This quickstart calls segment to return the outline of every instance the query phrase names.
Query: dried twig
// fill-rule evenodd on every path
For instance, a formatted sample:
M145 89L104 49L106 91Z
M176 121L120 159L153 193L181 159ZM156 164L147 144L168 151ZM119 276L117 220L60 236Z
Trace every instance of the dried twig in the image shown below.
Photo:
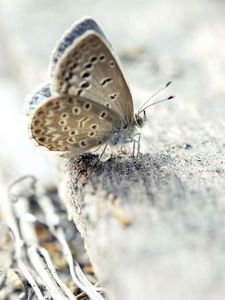
M11 203L8 214L10 214L9 225L6 226L13 239L13 246L11 250L11 261L9 265L10 269L17 267L17 271L14 271L20 279L23 284L23 297L33 299L34 293L39 300L43 300L48 295L54 299L68 299L72 300L77 298L61 279L57 273L49 252L40 244L40 240L36 226L41 223L56 240L61 248L68 263L72 279L84 294L93 300L99 300L104 298L101 295L102 290L94 286L86 277L78 263L74 259L66 236L66 232L62 225L63 223L68 222L58 215L51 198L43 188L39 185L34 177L30 176L26 176L16 181L9 188L9 196ZM5 289L7 277L4 273L1 283L1 290ZM70 277L68 272L67 274L68 281ZM33 211L36 211L37 215L33 214ZM66 215L64 210L64 219Z

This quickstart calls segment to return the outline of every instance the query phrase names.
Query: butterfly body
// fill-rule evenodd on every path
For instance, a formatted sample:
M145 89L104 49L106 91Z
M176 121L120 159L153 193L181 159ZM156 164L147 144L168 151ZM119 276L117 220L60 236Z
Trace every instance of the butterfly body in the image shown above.
M110 139L109 143L113 146L120 145L131 142L133 134L134 134L136 128L135 126L131 126L127 127L125 124L124 128L119 128L121 129L116 130Z
M38 144L52 151L72 151L76 154L82 153L104 144L118 145L131 141L136 127L140 127L140 116L134 116L133 101L129 89L117 60L110 45L102 31L94 20L90 18L84 18L65 33L58 44L52 56L52 60L50 66L50 79L48 83L44 85L30 97L29 102L30 128L31 134Z

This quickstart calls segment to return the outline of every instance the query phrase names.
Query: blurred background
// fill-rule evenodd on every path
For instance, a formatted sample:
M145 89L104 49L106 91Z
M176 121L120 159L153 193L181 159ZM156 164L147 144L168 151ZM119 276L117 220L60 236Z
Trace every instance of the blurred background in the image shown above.
M172 80L174 84L164 93L176 95L176 100L170 103L152 108L148 113L151 131L147 126L142 132L147 141L147 151L154 151L165 148L168 144L196 143L205 136L203 129L207 131L207 135L213 135L217 131L217 143L224 143L224 124L225 108L224 104L225 88L225 1L205 0L199 0L179 1L175 0L159 1L136 0L132 1L74 0L55 1L51 0L13 0L5 1L1 0L0 5L0 97L1 101L0 118L0 140L1 180L3 184L10 182L24 174L34 174L47 185L55 181L55 170L54 155L35 146L29 138L27 127L27 119L24 112L24 105L27 94L31 93L36 85L48 79L48 66L51 52L59 38L69 26L83 16L88 15L94 18L102 28L121 60L126 78L130 86L133 95L136 108L148 98L157 89L163 86L167 81ZM214 127L214 132L210 133L212 123Z

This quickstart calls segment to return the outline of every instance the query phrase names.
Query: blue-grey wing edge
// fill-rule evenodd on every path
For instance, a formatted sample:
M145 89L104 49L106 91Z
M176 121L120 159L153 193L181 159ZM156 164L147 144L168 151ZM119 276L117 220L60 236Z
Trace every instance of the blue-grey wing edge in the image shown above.
M94 31L101 35L104 39L107 43L108 42L103 32L96 22L90 17L83 17L82 19L75 23L67 30L59 41L56 47L53 51L49 68L50 74L52 74L58 62L67 48L71 46L74 42L88 31Z
M29 115L36 107L40 105L40 103L44 102L49 98L52 96L52 86L50 82L46 82L37 86L33 92L29 95L27 97L25 107L26 114Z

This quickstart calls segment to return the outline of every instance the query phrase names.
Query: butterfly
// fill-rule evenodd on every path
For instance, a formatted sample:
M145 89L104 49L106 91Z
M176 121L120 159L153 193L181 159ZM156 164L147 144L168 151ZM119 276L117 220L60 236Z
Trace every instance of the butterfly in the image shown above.
M30 121L29 128L32 138L40 145L52 151L61 151L59 152L71 151L77 155L91 150L102 145L116 145L131 142L140 144L140 141L135 140L135 129L143 126L145 119L145 113L141 118L140 113L145 111L143 109L134 115L133 100L130 91L119 64L110 44L102 31L96 22L91 17L85 17L69 29L62 37L52 54L50 66L50 80L37 89L29 98L29 111Z

